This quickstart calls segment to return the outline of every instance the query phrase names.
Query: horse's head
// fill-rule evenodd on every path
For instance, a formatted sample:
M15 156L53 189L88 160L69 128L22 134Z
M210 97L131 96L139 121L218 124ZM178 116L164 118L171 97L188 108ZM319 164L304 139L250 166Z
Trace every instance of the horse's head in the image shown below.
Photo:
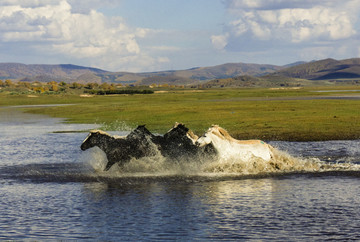
M82 143L80 148L84 151L95 146L97 146L100 148L101 144L105 142L105 140L110 139L111 139L111 136L107 133L103 131L99 130L91 130L89 134Z
M211 137L207 135L206 136L206 132L204 135L197 139L197 141L195 143L197 146L202 147L211 143L212 141Z
M165 142L171 142L181 144L185 144L188 146L194 146L195 144L196 139L197 141L198 136L197 136L183 124L179 123L176 122L173 128L171 129L166 133L163 136Z
M215 141L219 139L224 140L228 135L227 131L223 129L217 125L212 125L205 133L204 135L197 139L196 144L197 145L200 147L202 147Z
M196 144L197 146L202 147L211 143L212 141L212 135L211 135L213 131L213 126L209 128L204 134L205 135L203 135L197 139Z

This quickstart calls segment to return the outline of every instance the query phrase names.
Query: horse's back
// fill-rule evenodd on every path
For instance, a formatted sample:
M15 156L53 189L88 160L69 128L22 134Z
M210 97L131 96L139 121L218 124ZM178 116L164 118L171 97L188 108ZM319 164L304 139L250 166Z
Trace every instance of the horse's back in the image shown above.
M263 141L259 140L235 140L236 143L240 144L249 145L264 144L265 144Z

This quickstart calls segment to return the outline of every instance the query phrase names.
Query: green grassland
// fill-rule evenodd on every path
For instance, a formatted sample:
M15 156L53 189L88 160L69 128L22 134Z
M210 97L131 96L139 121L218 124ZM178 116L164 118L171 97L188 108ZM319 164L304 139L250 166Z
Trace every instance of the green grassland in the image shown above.
M0 106L17 105L48 104L74 104L65 106L39 107L25 108L26 112L48 115L54 117L66 118L67 122L80 123L97 123L107 130L120 130L126 128L134 128L140 124L146 124L149 130L158 133L164 133L171 128L175 122L182 122L199 135L203 134L210 125L217 124L228 130L232 136L241 139L283 140L296 141L350 139L360 139L360 100L342 99L315 99L319 97L342 95L360 95L360 86L333 87L307 87L296 89L227 88L217 89L168 89L156 92L154 94L116 95L82 97L77 94L57 94L49 95L39 94L35 97L27 95L11 95L0 93ZM331 92L315 92L318 90L334 90ZM345 90L357 90L349 93ZM0 115L6 115L2 110Z

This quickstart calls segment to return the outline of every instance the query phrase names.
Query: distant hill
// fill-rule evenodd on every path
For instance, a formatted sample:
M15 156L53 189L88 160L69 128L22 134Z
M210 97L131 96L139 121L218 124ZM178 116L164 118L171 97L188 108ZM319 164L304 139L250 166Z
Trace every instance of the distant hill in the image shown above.
M297 62L283 66L241 63L230 63L208 67L197 67L185 70L174 70L154 72L137 73L125 72L111 72L99 69L68 64L56 65L42 65L40 64L28 65L17 63L0 63L0 79L7 79L27 81L38 81L42 82L57 81L88 83L93 82L101 83L106 82L111 83L134 84L140 85L163 84L176 85L205 84L209 86L271 86L275 83L282 85L291 85L304 83L308 80L356 79L360 77L360 58L340 60L329 59L309 62Z
M259 76L269 74L282 69L282 66L256 64L236 63L229 63L210 67L197 67L185 70L174 70L154 72L138 73L121 72L97 74L103 79L101 81L125 83L135 83L140 85L157 84L164 84L164 83L176 85L184 85L201 83L210 80L222 78L228 78L241 75Z
M304 64L308 63L304 61L298 61L296 62L284 65L283 67L286 68L295 66L303 64Z
M315 61L298 65L277 71L272 74L273 75L304 79L313 80L318 80L341 79L345 79L360 78L360 58L347 59L343 60L337 60L328 58L330 59L319 60L321 61Z
M79 77L85 74L97 74L106 73L106 71L100 69L88 67L84 67L75 65L67 64L53 65L49 65L35 64L29 65L18 63L0 63L0 79L19 79L28 78L25 80L31 80L36 79L40 81L44 80L47 81L50 79L53 80L75 80Z
M161 84L167 83L177 85L185 85L195 83L199 83L218 78L226 78L243 75L259 76L275 72L283 67L272 65L251 64L243 63L231 63L209 67L198 67L186 70L176 70L153 72L140 73L122 72L110 72L103 70L94 68L71 65L28 65L17 63L0 63L0 79L11 79L29 81L41 81L46 82L55 80L56 81L74 82L74 81L86 83L90 82L131 83L142 85L146 85L150 83Z
M287 65L288 67L266 75L256 77L252 76L240 76L229 78L219 79L215 79L205 83L201 86L208 87L294 87L319 84L320 83L325 85L338 80L341 84L345 80L355 83L360 83L360 58L352 58L354 59L339 60L327 59L305 63L303 62L299 62Z
M283 68L281 66L269 65L256 64L238 63L228 63L224 64L210 67L202 67L194 68L187 70L179 71L175 71L174 74L175 75L196 80L210 80L218 78L227 78L242 75L256 76L260 76L275 72Z

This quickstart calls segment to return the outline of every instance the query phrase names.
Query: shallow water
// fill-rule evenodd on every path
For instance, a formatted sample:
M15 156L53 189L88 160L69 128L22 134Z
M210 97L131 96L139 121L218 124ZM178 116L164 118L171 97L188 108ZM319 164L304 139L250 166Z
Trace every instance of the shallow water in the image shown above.
M62 124L62 120L21 113L18 109L1 109L0 116L0 240L31 240L66 239L111 241L126 240L241 240L322 240L334 239L341 240L360 240L360 212L359 185L360 141L298 142L269 142L280 151L276 168L256 160L248 167L238 161L186 161L174 164L157 157L135 160L122 169L113 169L107 173L98 171L105 161L104 154L97 148L82 152L79 147L87 133L65 132L91 129L92 125ZM123 135L123 131L113 133Z

